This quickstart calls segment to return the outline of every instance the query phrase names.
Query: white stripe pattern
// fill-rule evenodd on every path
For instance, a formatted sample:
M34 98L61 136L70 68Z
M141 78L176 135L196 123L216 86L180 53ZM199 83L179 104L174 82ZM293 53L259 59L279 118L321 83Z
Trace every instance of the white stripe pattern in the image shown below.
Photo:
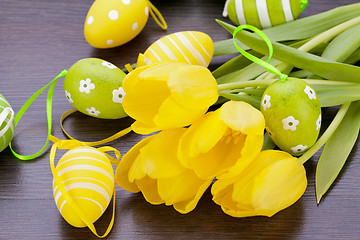
M158 61L161 61L161 59L155 51L151 48L149 48L149 49L154 56L155 56Z
M170 60L178 61L178 60L172 51L160 40L156 41L156 43L159 47L166 55Z
M114 180L110 173L103 169L99 167L93 166L92 165L78 164L79 165L71 166L64 168L63 169L58 171L58 175L60 176L71 171L76 170L90 170L98 172L103 174L109 178L112 182L113 184L114 182Z
M241 0L237 0L239 1L235 1L235 7L238 20L240 25L243 24L247 24L246 22L244 10L243 5L243 1Z
M267 7L267 1L265 0L256 0L256 5L258 13L259 18L262 28L268 28L272 26L271 23Z
M201 54L192 44L183 33L179 32L175 33L175 37L176 35L179 39L185 46L195 58L199 64L206 67L207 65L206 61L205 60Z
M91 160L99 162L106 165L107 166L111 169L112 169L112 166L105 162L101 160L91 157L76 157L68 159L64 161L63 161L56 166L56 167L60 167L62 164L72 161L77 160L81 159L80 160L84 159L85 160Z
M71 178L66 180L62 182L63 184L69 181L74 180L83 179L90 180L101 183L104 186L110 191L108 192L112 192L112 191L108 185L101 181L94 178L86 177L74 177L76 178ZM57 186L56 187L57 189Z
M294 19L291 8L290 0L282 0L282 6L284 15L287 22L294 20Z
M168 38L171 42L180 52L188 63L191 64L191 63L184 53L180 48L171 37L167 36L167 40Z
M200 46L202 49L206 54L210 59L211 57L211 56L206 50L204 47L199 41L193 34L191 31L186 32L189 33L193 38Z
M78 153L91 153L99 155L104 157L106 158L108 157L104 154L94 149L88 148L81 148L77 149L74 149L65 153L62 157L63 158L69 155L75 154Z

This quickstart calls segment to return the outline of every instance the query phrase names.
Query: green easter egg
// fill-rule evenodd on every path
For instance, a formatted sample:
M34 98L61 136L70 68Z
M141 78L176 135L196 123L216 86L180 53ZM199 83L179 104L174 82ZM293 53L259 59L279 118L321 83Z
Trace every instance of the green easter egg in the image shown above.
M14 135L15 129L14 111L12 109L9 103L5 98L4 96L0 94L0 152L1 152L8 146L12 139Z
M265 118L267 132L276 145L281 149L295 156L301 155L309 149L316 141L319 134L321 123L321 108L319 99L313 88L302 79L289 78L285 81L279 80L270 85L265 91L262 97L261 104L261 111Z
M264 29L285 23L293 20L298 18L299 14L306 8L307 4L307 0L287 0L289 1L269 0L261 1L255 0L229 0L227 7L228 15L231 21L237 25L247 24L252 25L260 29Z
M95 58L87 58L77 62L71 66L66 75L64 82L64 89L66 97L72 106L79 111L90 116L105 119L113 119L122 118L127 116L122 106L122 101L125 94L122 87L122 82L126 74L114 65L104 60Z

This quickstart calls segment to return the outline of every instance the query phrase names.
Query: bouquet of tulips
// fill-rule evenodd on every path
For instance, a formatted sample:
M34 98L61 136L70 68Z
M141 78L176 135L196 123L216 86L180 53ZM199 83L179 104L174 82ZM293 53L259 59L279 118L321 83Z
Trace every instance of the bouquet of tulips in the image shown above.
M354 4L266 29L262 31L271 41L273 59L267 62L283 73L275 74L258 64L269 56L269 42L258 36L258 32L243 31L222 21L217 22L232 34L234 38L215 43L214 56L236 53L240 47L259 60L249 60L245 53L227 62L211 73L207 67L171 61L160 62L140 67L130 72L124 80L123 87L126 94L123 101L124 111L136 120L131 127L138 134L150 134L125 154L116 171L115 178L119 186L131 192L141 192L147 201L153 204L171 205L181 213L187 213L194 209L201 196L210 185L214 202L220 205L225 213L237 217L260 215L270 216L296 202L303 194L307 185L306 173L303 164L325 144L318 162L316 176L316 187L318 203L341 169L357 139L360 125L360 68L354 64L360 60L360 4ZM316 99L321 107L341 106L332 122L319 139L310 130L303 130L294 138L315 138L314 142L302 149L296 149L299 153L291 152L276 142L281 134L273 133L270 128L270 118L264 111L282 101L271 98L265 92L285 75L289 77L283 82L306 82L305 98ZM294 103L293 107L310 119L312 113ZM288 129L294 129L300 122L294 119L286 122ZM315 132L320 129L321 116L317 111ZM293 97L300 103L304 97L296 92ZM207 110L212 106L216 106L212 111ZM277 145L281 150L275 150Z

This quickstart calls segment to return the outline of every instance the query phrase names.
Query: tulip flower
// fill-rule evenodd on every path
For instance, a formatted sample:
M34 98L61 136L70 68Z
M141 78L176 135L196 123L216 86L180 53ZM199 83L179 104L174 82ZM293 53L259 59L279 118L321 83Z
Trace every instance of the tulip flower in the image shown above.
M260 152L262 147L265 124L264 118L260 111L256 109L249 104L244 102L230 101L221 106L218 110L208 113L202 118L192 124L181 138L179 144L178 155L181 162L187 168L193 169L200 178L205 179L213 177L232 177L232 169L238 165L243 166L245 162L249 162Z
M141 191L145 199L152 204L161 204L172 205L179 213L188 213L194 209L202 195L211 183L213 179L202 180L198 178L196 174L191 170L183 167L178 160L177 153L178 142L185 129L180 128L163 131L155 135L145 138L137 144L124 156L116 170L115 179L118 185L125 190L132 192L137 192Z
M257 157L249 164L240 170L237 176L230 178L217 180L212 187L213 201L220 205L222 209L225 213L234 217L244 217L261 215L270 217L281 210L293 204L301 197L305 190L307 185L306 173L304 168L299 159L292 156L288 153L276 150L267 150L259 153Z
M123 88L126 94L123 100L123 106L126 113L136 120L132 126L133 130L137 133L146 134L165 129L182 127L189 125L206 113L209 107L217 101L218 97L217 84L215 79L211 73L206 67L177 62L167 61L141 67L134 70L127 75L123 83Z

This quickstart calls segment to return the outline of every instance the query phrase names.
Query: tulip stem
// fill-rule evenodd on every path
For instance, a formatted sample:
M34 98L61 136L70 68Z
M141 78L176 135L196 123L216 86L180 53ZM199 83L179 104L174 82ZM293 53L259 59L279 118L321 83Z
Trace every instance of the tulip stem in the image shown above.
M300 162L303 164L315 154L326 142L332 135L335 131L341 122L349 108L350 104L351 103L346 103L341 106L338 112L333 120L330 125L323 134L313 146L299 158Z
M239 89L249 87L256 87L267 86L279 79L262 79L260 80L254 80L237 82L220 84L218 86L218 91L221 92L221 91ZM324 80L310 79L302 79L305 80L308 84L313 85L338 85L355 84L350 82L336 81ZM289 77L289 79L291 78L293 77ZM298 78L293 78L296 79Z

